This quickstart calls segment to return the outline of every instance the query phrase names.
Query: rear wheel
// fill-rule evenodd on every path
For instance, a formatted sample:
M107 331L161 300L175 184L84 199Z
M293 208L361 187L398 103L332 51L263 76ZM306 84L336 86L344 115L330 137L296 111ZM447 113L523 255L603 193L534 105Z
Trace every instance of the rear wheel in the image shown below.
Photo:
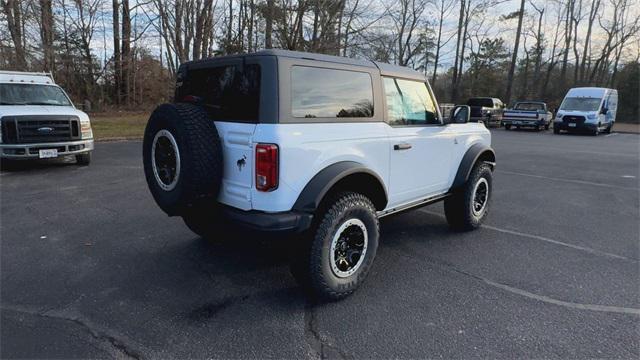
M488 214L492 188L492 174L490 166L484 163L480 163L475 166L470 175L469 178L462 188L455 191L453 195L445 199L444 206L446 218L451 228L458 230L466 231L475 229L479 227Z
M319 214L319 222L311 233L307 250L297 254L292 263L292 270L296 279L315 296L328 300L338 300L351 294L364 282L375 257L377 249L379 236L379 225L375 208L371 201L362 194L351 192L343 192L334 197L327 207L325 211Z
M505 124L505 130L510 130L511 128L511 124Z
M560 134L560 129L555 127L553 129L553 133L556 134Z
M544 130L549 130L550 126L550 124L548 123L544 125Z
M76 160L76 163L81 166L87 166L90 164L91 160L91 154L92 153L89 152L85 153L79 154L75 156Z

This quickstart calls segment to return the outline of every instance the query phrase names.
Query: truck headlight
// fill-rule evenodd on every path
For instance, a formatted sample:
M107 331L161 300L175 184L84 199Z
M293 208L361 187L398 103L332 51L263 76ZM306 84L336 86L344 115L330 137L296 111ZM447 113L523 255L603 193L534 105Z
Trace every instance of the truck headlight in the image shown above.
M593 120L597 119L597 114L593 113L589 113L591 114L587 114L587 118L591 120Z
M84 139L88 139L93 138L93 135L90 122L88 121L83 121L85 122L80 122L81 132L81 138Z

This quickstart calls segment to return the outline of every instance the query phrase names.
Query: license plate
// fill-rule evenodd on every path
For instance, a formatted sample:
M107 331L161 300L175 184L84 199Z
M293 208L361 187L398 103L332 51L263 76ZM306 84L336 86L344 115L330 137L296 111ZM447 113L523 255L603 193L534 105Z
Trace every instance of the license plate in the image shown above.
M39 158L54 158L58 156L58 152L57 149L40 149L39 152Z
M575 123L569 123L568 126L571 127L575 127L578 125Z

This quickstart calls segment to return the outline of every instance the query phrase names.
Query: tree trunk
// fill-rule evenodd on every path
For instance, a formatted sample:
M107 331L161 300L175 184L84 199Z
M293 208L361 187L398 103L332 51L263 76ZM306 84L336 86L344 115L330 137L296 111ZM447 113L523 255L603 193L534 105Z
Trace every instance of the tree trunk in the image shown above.
M265 48L269 49L272 48L272 34L273 24L274 10L274 0L267 0L267 8L265 30Z
M457 92L458 72L460 45L462 35L462 31L465 11L465 0L461 0L459 17L457 35L456 49L454 61L454 66L453 70L452 81L451 100L453 103L457 102Z
M120 105L121 97L121 85L122 69L120 47L120 27L119 12L120 12L118 0L112 0L112 14L113 22L112 26L113 30L113 39L114 51L113 55L114 59L114 78L115 98L116 104Z
M122 0L122 54L121 52L122 60L122 93L127 104L130 104L130 83L132 74L131 63L131 21L130 15L129 0Z
M2 3L4 12L7 19L8 28L13 42L14 44L16 64L16 70L25 71L27 66L26 63L26 55L24 47L24 41L22 23L22 10L20 6L21 1L17 0L7 0Z
M46 72L53 72L55 65L54 66L53 36L53 25L52 0L40 0L40 22L41 20L40 29L40 33L42 42L43 54L43 70Z
M512 57L507 79L507 86L505 98L505 103L510 105L512 93L513 81L517 59L522 27L523 18L525 5L525 0L521 0L520 8L518 18L518 23L515 41Z

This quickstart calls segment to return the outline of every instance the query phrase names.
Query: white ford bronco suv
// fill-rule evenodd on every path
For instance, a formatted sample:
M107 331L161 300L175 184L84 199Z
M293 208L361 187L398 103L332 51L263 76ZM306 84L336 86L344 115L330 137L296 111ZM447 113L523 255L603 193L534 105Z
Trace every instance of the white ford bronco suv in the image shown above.
M159 105L150 116L144 135L143 156L146 179L155 201L169 216L181 216L189 228L203 237L222 238L227 226L242 226L263 231L299 234L300 253L292 263L293 275L314 295L327 299L339 299L352 293L365 279L375 257L379 239L379 218L443 200L447 221L454 230L476 229L487 215L492 189L492 172L496 162L489 132L482 123L469 123L469 106L456 106L447 120L442 117L432 91L424 75L407 68L375 62L323 55L277 50L265 50L253 54L214 58L182 64L178 71L174 103Z
M0 158L13 160L22 159L53 158L64 156L75 156L78 165L89 165L91 158L91 152L94 147L93 135L89 118L87 114L75 108L67 95L53 80L49 74L6 71L0 71Z

